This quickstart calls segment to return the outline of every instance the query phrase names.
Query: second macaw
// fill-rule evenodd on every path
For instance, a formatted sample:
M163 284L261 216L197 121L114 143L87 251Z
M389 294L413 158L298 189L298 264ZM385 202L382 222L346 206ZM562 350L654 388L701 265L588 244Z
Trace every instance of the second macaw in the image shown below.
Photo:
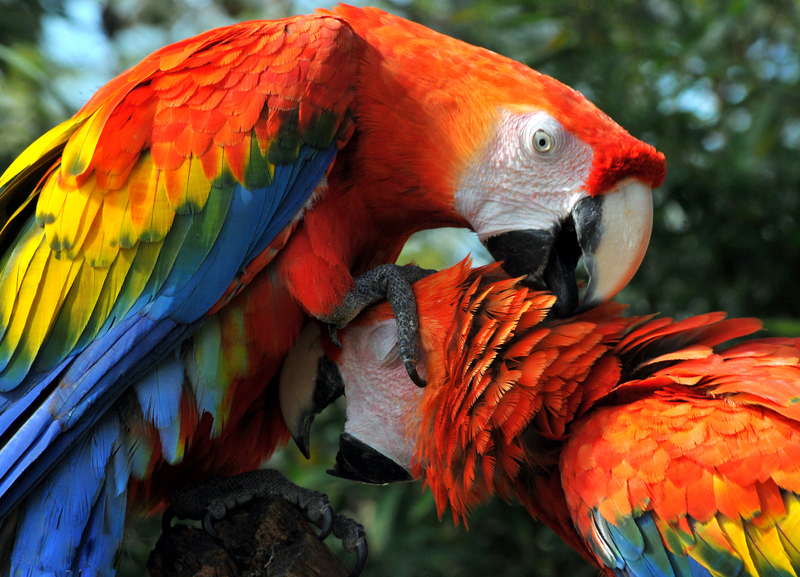
M341 333L342 348L333 347L315 324L308 325L288 361L325 359L317 379L298 382L299 372L285 370L281 384L346 394L347 418L334 473L350 479L379 483L422 478L433 492L440 515L449 504L456 522L492 494L519 501L606 575L632 577L800 576L800 338L760 338L725 347L722 343L756 332L762 325L755 319L724 319L725 314L711 313L676 322L668 318L625 318L620 304L609 303L573 318L559 319L552 316L553 295L535 291L506 276L494 265L472 271L463 263L415 283L427 389L407 385L398 355L397 334L388 305L372 307ZM301 408L286 402L287 423L301 446L306 446L309 421L322 406L307 401Z
M172 487L214 474L233 474L255 468L288 436L269 384L307 316L343 326L368 303L408 286L395 268L375 268L395 260L409 234L436 226L470 226L513 274L527 274L533 283L559 290L565 312L578 305L572 269L582 251L592 276L584 307L610 298L635 273L647 245L652 217L651 189L664 179L664 157L626 132L575 91L520 64L377 10L342 7L282 20L246 22L214 30L161 49L103 86L76 115L34 142L0 178L0 557L22 575L113 573L127 509L162 510ZM404 324L404 359L414 377L414 308Z

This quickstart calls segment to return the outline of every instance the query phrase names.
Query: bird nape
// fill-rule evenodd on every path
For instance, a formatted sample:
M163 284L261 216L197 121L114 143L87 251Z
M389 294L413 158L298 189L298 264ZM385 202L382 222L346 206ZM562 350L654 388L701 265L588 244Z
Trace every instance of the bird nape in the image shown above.
M665 178L664 155L633 137L575 91L516 62L378 10L344 7L276 21L252 21L216 29L162 48L102 87L78 113L34 142L0 177L0 214L10 214L0 229L0 510L3 563L26 576L74 571L84 575L113 574L128 511L160 512L168 505L171 489L214 475L233 475L257 468L289 436L270 383L308 316L343 327L366 306L388 295L406 320L399 324L402 362L419 386L416 320L407 272L391 265L412 232L439 226L470 227L509 271L559 295L558 313L568 316L579 306L573 268L582 253L591 276L582 309L610 299L634 274L647 247L652 219L651 190Z
M426 388L420 390L408 382L397 352L398 337L388 304L368 309L341 333L341 348L335 347L312 320L303 331L305 355L321 356L337 368L318 381L318 388L338 379L348 404L335 471L343 477L376 483L421 479L433 492L440 516L449 504L455 521L466 520L470 510L493 495L520 502L604 574L637 577L759 576L800 574L800 377L800 338L760 338L740 341L762 327L757 319L726 319L723 313L709 313L677 322L663 317L624 317L621 304L608 303L564 320L551 313L555 297L507 277L495 264L473 270L464 262L415 283ZM308 404L288 407L287 423L294 436L306 444Z

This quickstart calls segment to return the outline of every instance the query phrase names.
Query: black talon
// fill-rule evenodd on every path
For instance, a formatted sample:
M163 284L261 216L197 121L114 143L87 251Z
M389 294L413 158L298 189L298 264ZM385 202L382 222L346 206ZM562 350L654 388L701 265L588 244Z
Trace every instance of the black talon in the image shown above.
M341 540L344 551L351 553L355 552L357 556L356 564L353 570L350 574L350 577L358 577L364 569L367 562L368 554L368 549L366 537L363 526L350 518L340 514L335 515L333 534Z
M425 379L422 379L419 375L417 371L416 364L409 359L404 361L405 366L407 370L409 376L412 381L417 387L422 388L426 387L427 383Z
M334 345L335 345L339 348L343 348L342 347L341 343L338 337L338 327L330 322L328 325L329 336Z
M213 538L217 539L219 538L218 534L214 528L212 524L212 514L210 510L207 510L204 515L202 521L202 526L205 532Z
M363 571L366 565L368 558L368 548L366 540L362 539L357 543L356 548L357 559L356 564L349 577L358 577Z
M318 538L320 541L324 541L328 536L332 532L334 523L334 514L332 509L329 504L323 511L323 519L322 524Z
M166 531L171 528L173 519L176 515L174 510L172 507L168 507L164 512L162 516L161 525L162 532Z

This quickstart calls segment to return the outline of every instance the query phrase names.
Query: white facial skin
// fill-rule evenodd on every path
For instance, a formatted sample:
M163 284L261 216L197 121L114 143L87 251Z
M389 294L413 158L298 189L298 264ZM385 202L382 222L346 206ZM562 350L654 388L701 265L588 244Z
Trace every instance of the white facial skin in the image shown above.
M339 370L345 384L346 416L345 431L390 458L410 472L414 449L414 443L410 436L416 423L412 420L424 392L409 379L405 366L400 360L397 347L398 339L395 320L392 318L373 325L348 328L343 343L342 355L338 361Z
M455 196L457 210L472 226L482 241L492 236L506 232L529 229L548 230L555 224L565 220L576 203L585 196L584 183L590 174L593 154L590 147L567 132L555 118L542 111L524 113L504 111L495 135L475 167L467 174Z

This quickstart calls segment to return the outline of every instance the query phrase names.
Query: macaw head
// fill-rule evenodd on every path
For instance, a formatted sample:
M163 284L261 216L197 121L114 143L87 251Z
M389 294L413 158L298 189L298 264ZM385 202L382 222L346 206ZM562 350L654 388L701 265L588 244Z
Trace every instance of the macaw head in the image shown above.
M581 315L582 321L560 321L549 315L556 298L550 293L535 291L504 274L496 264L471 271L468 261L427 277L413 284L419 313L422 361L418 367L429 384L422 390L411 382L398 355L398 336L391 308L385 302L366 311L338 333L342 347L333 346L323 325L313 322L304 327L297 345L288 356L280 376L280 401L285 421L297 444L307 456L309 433L313 417L341 393L347 398L345 426L332 475L378 484L423 478L432 489L441 512L448 503L459 518L473 505L494 492L529 503L529 497L517 494L518 484L530 482L533 464L547 459L547 438L529 431L541 428L557 439L581 404L580 397L594 386L604 392L620 376L618 368L589 383L573 397L561 388L568 379L587 381L589 370L608 347L604 343L633 322L618 316L599 327L590 319L611 317L623 307L611 302Z
M398 352L398 336L395 319L391 315L366 324L351 324L339 335L345 337L341 349L332 344L322 323L311 319L304 327L296 343L284 361L279 379L279 395L282 414L294 441L306 457L310 457L310 430L315 416L341 395L347 398L346 419L334 468L329 471L333 475L362 482L380 484L414 480L411 464L414 452L413 431L418 407L424 391L410 380Z
M528 286L552 291L558 298L556 312L565 317L578 307L578 291L573 272L581 255L590 277L581 308L587 309L611 298L635 275L647 247L652 225L652 189L662 184L667 170L663 154L628 133L579 93L554 79L490 51L475 47L380 11L339 6L336 10L370 46L365 57L370 74L358 88L359 168L383 189L392 189L395 205L411 195L424 213L413 215L420 227L448 224L470 226L511 277L526 277Z
M635 139L576 92L546 76L533 74L530 81L541 89L537 105L497 105L497 117L475 159L465 168L455 193L455 208L470 224L494 258L502 262L507 273L514 277L525 276L528 286L553 292L558 299L553 309L561 318L575 313L579 298L574 272L581 255L590 278L579 310L586 310L612 298L630 281L643 259L650 238L653 214L651 189L660 185L665 175L665 158L652 147Z

